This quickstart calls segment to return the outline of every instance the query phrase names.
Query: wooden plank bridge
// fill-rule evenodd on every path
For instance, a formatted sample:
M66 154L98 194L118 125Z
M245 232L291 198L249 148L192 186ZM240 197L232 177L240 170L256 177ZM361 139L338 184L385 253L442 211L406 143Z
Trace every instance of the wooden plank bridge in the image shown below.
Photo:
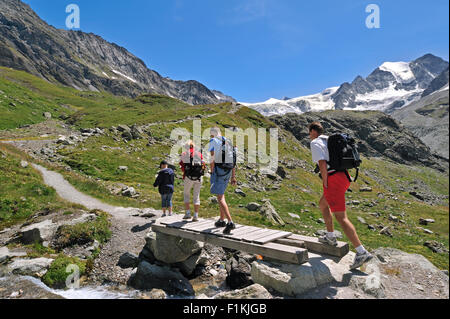
M246 252L289 263L298 264L309 262L308 251L316 253L339 257L345 256L349 251L349 247L347 243L339 242L336 247L322 244L317 240L319 238L296 235L289 232L255 227L236 224L236 229L228 235L223 234L223 228L216 228L214 224L216 220L210 219L200 219L196 222L186 221L182 219L184 215L176 215L168 217L160 218L152 226L153 231L188 239L209 243L214 245Z

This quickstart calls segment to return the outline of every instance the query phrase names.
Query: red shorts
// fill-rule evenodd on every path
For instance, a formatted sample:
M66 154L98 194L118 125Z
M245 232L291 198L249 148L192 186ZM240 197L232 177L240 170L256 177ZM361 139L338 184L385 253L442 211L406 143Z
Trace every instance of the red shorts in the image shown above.
M346 203L345 194L350 186L350 182L345 172L339 172L328 177L328 189L324 188L324 195L327 201L329 206L332 213L339 212L346 212Z

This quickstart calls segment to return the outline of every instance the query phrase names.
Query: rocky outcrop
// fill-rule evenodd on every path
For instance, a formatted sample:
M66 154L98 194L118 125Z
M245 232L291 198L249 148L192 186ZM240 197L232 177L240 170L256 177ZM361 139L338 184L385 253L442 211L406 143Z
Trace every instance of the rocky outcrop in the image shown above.
M434 154L427 145L409 131L395 119L384 113L368 111L364 112L354 111L329 111L320 113L290 114L287 116L276 116L269 118L282 128L292 133L304 146L309 147L310 143L309 137L309 133L307 128L309 124L315 121L320 121L324 127L326 135L330 135L336 133L348 133L357 139L358 147L359 151L366 157L384 157L396 162L408 165L422 165L434 168L443 171L448 170L448 161Z
M233 100L219 92L214 93L197 81L175 81L164 77L147 67L143 61L133 55L124 48L113 43L109 43L99 36L78 31L68 31L54 28L43 21L30 7L19 0L1 0L0 5L0 65L29 72L54 83L59 83L82 90L97 91L107 91L117 95L136 97L143 93L152 93L161 94L176 98L191 104L213 104Z

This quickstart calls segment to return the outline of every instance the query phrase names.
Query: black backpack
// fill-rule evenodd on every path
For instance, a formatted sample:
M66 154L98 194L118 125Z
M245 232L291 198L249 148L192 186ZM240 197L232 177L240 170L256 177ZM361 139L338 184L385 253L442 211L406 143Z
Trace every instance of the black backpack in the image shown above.
M237 163L237 151L235 147L231 145L229 141L222 137L222 162L220 163L216 163L216 166L226 171L229 171L235 168ZM232 163L226 162L227 148L228 146L228 152L232 147L232 153L233 161Z
M189 163L185 163L185 176L195 181L200 181L201 177L205 175L205 170L202 161L201 157L196 154L194 155L190 155L190 161Z
M362 163L355 140L354 138L346 134L336 134L329 137L328 142L328 148L330 159L328 163L330 170L335 170L335 172L345 172L350 182L356 182L358 178L359 174L359 168ZM352 180L347 170L356 168L356 177ZM332 175L333 173L329 174Z

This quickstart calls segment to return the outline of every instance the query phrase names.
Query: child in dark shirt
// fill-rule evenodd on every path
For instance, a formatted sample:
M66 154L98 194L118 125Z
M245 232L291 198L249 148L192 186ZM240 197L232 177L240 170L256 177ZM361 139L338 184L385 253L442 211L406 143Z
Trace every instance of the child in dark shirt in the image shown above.
M168 209L168 216L172 216L173 212L173 208L172 199L174 191L174 183L175 175L173 170L168 167L168 163L164 160L160 165L160 170L156 179L154 186L159 188L159 193L161 194L162 202L163 217L167 216L166 211Z

